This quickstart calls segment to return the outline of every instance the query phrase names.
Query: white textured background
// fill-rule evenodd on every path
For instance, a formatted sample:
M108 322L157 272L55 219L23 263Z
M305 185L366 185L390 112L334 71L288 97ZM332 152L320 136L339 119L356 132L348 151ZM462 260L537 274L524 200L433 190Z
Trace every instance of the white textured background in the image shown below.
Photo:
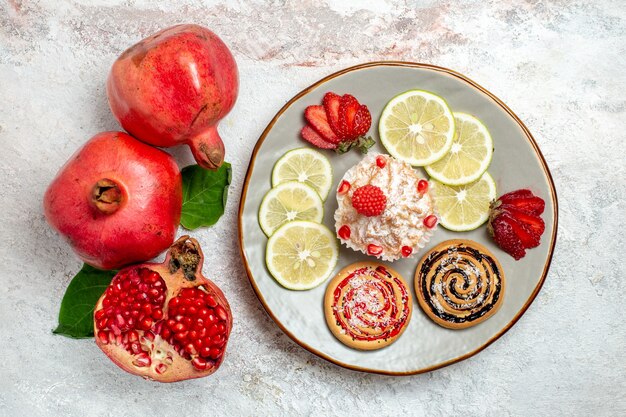
M626 414L625 248L626 206L626 1L396 1L228 1L0 0L0 230L0 279L0 415L127 416L300 415L365 414L397 415L581 416L617 416ZM245 169L257 138L276 111L297 92L327 74L353 64L384 59L420 61L453 68L483 85L507 103L531 129L544 154L555 179L560 205L559 235L551 271L539 296L518 324L489 348L473 358L429 374L398 378L363 374L338 368L301 349L278 329L260 307L241 266L235 234L236 215ZM217 32L231 48L240 66L241 90L238 103L221 128L234 171L227 212L216 226L193 234L213 256L213 271L206 271L224 290L232 304L235 323L226 361L213 377L170 385L150 383L122 372L103 356L92 340L74 340L52 335L63 291L81 264L45 223L40 203L46 186L66 159L95 132L119 128L108 109L103 85L110 65L122 50L158 29L183 21L202 24ZM182 165L190 162L186 149L173 152Z

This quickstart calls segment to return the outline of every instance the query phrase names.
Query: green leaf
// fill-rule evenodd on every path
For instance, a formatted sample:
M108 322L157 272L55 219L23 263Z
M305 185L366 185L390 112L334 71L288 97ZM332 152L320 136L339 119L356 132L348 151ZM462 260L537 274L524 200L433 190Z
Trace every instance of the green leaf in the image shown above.
M223 214L227 199L228 187L231 182L231 176L232 172L230 163L224 162L220 168L214 171L204 169L197 165L186 166L182 171L183 183L183 200L181 220L181 225L187 229L192 230L202 226L210 226L216 223Z
M84 338L93 337L93 318L94 308L99 298L104 292L117 272L113 270L109 271L99 270L88 265L84 264L82 269L75 275L68 287L62 300L59 315L59 325L52 333L62 335L73 338Z

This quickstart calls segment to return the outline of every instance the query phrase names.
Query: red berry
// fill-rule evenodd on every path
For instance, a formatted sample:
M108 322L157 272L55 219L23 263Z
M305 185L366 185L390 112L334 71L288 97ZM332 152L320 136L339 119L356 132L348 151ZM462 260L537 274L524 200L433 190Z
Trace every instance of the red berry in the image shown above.
M376 256L380 255L383 251L383 248L380 246L373 244L369 244L367 247L367 253L370 255Z
M438 218L434 215L428 215L423 221L423 223L426 227L431 229L434 228L437 223Z
M349 239L351 234L351 230L349 226L345 225L341 226L338 232L338 236L342 239L344 240L348 240Z
M335 149L337 145L327 141L314 130L310 125L305 125L301 131L301 135L303 139L315 146L322 149Z
M313 105L307 107L305 110L305 118L311 127L326 141L335 144L339 143L341 140L331 128L324 107L320 105Z
M339 111L341 96L338 95L332 92L327 92L323 99L323 104L326 114L328 122L331 128L337 136L341 136L339 126Z
M404 257L408 257L412 254L413 250L411 247L407 246L403 246L401 249L402 256Z
M372 120L371 115L366 105L360 105L355 115L353 133L356 137L365 135L370 129Z
M423 194L427 191L429 186L428 181L424 180L425 179L420 179L418 182L417 189L418 193Z
M351 188L351 184L348 182L344 180L342 180L338 188L338 194L343 194L347 193L350 189Z
M352 204L357 212L365 216L369 217L381 215L385 210L387 199L384 193L379 187L368 184L355 190L352 196Z
M382 169L383 168L386 166L387 162L385 157L381 155L378 155L376 158L376 165L380 168Z
M491 206L488 229L497 245L517 260L525 256L525 250L539 245L541 236L545 230L545 222L538 216L544 211L545 203L541 198L534 195L527 189L520 189L503 195L495 202Z

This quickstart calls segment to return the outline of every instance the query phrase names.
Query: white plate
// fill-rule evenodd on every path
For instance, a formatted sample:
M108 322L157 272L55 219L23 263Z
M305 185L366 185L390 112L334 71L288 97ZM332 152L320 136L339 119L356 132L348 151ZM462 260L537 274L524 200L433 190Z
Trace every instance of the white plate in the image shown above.
M557 201L554 185L544 159L529 131L511 110L492 94L469 79L451 70L423 64L396 62L376 62L349 68L326 77L300 93L287 103L270 122L255 146L243 188L239 212L239 238L242 257L251 283L259 299L270 316L284 332L305 349L336 364L352 369L383 374L401 375L425 372L468 358L488 346L510 328L528 308L542 286L550 264L557 231ZM517 262L493 243L484 226L474 231L463 233L451 232L439 227L425 248L413 258L396 261L391 266L402 274L412 291L415 269L422 254L439 242L450 239L472 239L488 247L502 263L507 282L505 297L499 311L485 322L464 330L445 329L429 320L414 300L414 312L406 331L393 345L377 351L360 351L349 348L338 341L326 326L323 309L323 297L326 285L304 292L286 290L271 277L265 265L265 250L267 239L258 225L257 214L262 197L270 188L271 171L275 162L287 151L308 145L298 135L304 123L303 112L308 105L319 104L327 91L352 94L370 109L373 120L370 134L378 141L377 126L381 111L393 96L411 89L424 89L442 96L454 111L470 113L484 122L492 134L495 151L489 171L498 186L498 195L521 188L529 188L547 202L543 218L547 226L540 246L527 252L526 257ZM334 190L345 171L358 162L362 156L355 150L341 156L329 151L323 151L330 159L334 172L334 186L325 204L324 224L334 232L333 214L337 206ZM341 246L336 272L354 262L374 259ZM387 153L378 143L372 150Z

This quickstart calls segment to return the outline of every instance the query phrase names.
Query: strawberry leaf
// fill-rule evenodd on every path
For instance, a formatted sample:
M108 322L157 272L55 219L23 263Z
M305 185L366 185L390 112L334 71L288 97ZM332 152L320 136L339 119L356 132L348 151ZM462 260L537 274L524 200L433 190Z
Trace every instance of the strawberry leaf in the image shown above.
M53 333L72 338L86 338L93 337L93 316L94 308L99 298L104 292L117 272L114 270L107 271L99 270L88 265L84 264L82 268L73 278L68 287L62 300L59 315L59 324Z
M187 229L192 230L202 226L210 226L216 223L223 214L225 208L232 171L230 163L224 162L220 168L214 171L201 168L198 164L185 167L182 171L183 183L183 199L181 221L181 225Z

